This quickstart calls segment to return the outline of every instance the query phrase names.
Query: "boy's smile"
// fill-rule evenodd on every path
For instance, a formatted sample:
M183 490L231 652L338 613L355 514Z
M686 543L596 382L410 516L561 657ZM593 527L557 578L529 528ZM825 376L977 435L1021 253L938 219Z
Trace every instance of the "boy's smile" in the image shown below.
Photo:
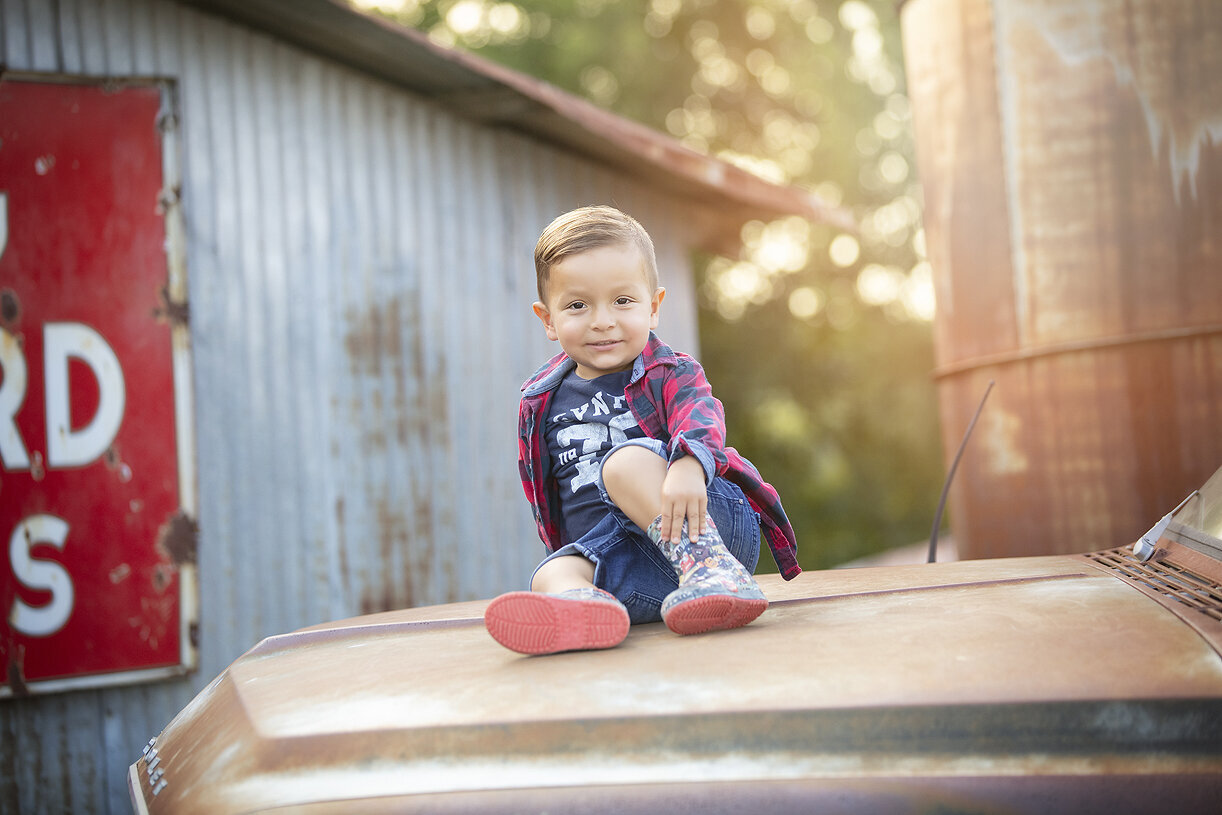
M639 250L629 245L609 245L572 255L551 266L547 286L547 303L536 302L532 308L544 325L549 339L558 341L566 354L576 362L578 376L588 379L629 369L648 341L649 332L658 326L659 308L665 294L664 288L649 291L644 261Z

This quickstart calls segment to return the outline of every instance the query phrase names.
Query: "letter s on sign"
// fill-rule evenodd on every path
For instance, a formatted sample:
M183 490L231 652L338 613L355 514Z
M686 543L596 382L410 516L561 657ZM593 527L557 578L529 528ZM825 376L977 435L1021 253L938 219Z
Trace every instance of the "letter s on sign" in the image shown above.
M19 598L15 598L9 616L10 625L21 634L38 637L48 636L59 630L68 620L74 607L74 588L69 574L60 563L32 558L31 551L36 544L45 543L63 550L70 526L61 518L47 514L41 514L26 518L16 527L10 539L9 554L13 572L19 582L30 589L50 591L51 601L42 607L30 606Z

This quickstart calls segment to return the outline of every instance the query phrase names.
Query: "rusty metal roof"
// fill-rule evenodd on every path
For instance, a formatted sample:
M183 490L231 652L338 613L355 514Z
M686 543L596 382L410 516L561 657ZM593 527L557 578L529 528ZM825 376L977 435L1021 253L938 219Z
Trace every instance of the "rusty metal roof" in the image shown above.
M702 810L721 812L764 794L783 797L765 811L808 811L820 795L865 796L862 812L902 800L975 811L985 802L1003 800L1017 811L1045 811L1049 799L1125 805L1138 779L1137 800L1187 803L1222 792L1222 759L1216 735L1222 724L1222 639L1205 637L1177 613L1085 557L1047 557L806 573L791 582L762 577L772 607L746 629L680 638L660 624L636 626L620 648L527 658L498 647L481 625L484 601L392 612L315 627L264 641L235 663L171 723L132 770L133 789L147 797L151 812L250 812L278 806L311 806L310 811L509 811L528 805L570 811L658 811L662 801L717 790Z
M491 126L512 129L648 179L654 185L680 195L707 198L713 196L751 218L793 214L853 229L853 220L847 211L831 207L811 192L795 187L774 184L732 164L688 149L674 139L612 113L546 83L464 51L442 47L418 31L354 9L340 0L183 0L188 4L238 21L432 98L459 114Z

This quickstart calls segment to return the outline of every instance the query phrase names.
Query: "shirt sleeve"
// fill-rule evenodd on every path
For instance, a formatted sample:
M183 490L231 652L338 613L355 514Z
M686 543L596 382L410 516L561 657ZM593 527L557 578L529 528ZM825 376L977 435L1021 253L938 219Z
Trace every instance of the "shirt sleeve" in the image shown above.
M672 462L686 455L695 456L704 469L706 484L711 484L714 478L725 473L728 463L725 448L725 422L723 405L713 394L702 368L696 360L686 355L679 355L678 364L669 370L662 384L662 402L666 407L666 423L670 439L668 445L668 460Z

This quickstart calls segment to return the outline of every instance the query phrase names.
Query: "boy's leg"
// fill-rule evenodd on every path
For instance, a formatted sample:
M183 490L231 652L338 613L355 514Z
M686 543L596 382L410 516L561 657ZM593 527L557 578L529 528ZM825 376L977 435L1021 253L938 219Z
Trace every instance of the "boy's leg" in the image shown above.
M736 628L748 624L766 609L767 601L748 570L739 563L724 545L710 515L706 520L707 531L694 542L690 540L686 522L679 542L662 540L660 530L661 488L667 472L667 462L650 449L636 445L625 445L611 452L602 465L602 480L608 496L667 556L679 577L679 587L666 598L662 607L663 619L671 630L681 634Z
M595 564L587 558L580 555L569 555L550 559L545 562L536 570L531 582L531 590L537 592L556 593L575 588L594 588Z
M661 509L661 491L667 472L667 461L646 447L632 444L626 444L613 450L603 462L601 476L608 495L618 508L641 530L648 530L651 524L659 517Z
M484 616L486 629L499 643L519 653L542 654L573 650L603 649L616 646L626 637L630 623L627 610L614 596L593 586L595 568L593 562L579 555L565 555L543 562L532 579L532 591L509 592L498 597L489 604Z

